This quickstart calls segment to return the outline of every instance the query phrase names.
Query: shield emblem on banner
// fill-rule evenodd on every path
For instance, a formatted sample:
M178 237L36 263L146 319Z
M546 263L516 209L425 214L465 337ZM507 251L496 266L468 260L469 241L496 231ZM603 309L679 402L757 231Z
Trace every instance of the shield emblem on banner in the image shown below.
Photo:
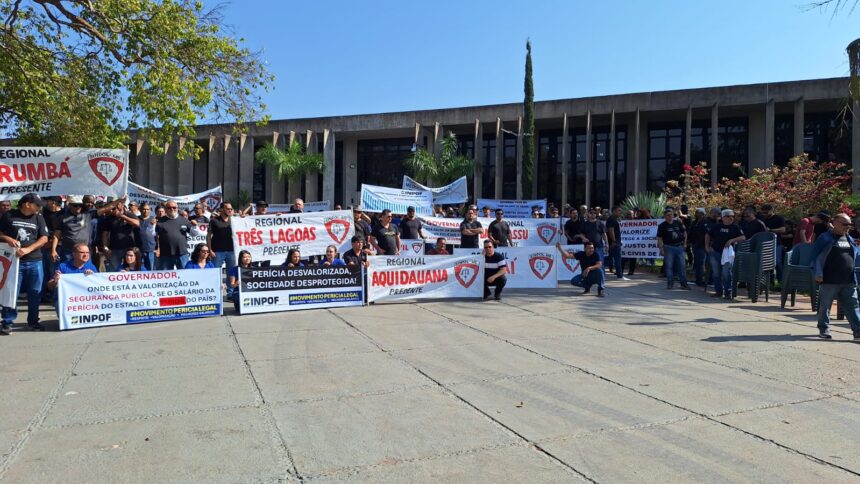
M209 210L209 211L213 211L218 208L221 202L221 198L217 196L211 195L204 198L201 202L205 203Z
M540 239L547 245L551 245L553 240L557 233L558 229L556 226L549 224L541 224L537 226L537 234Z
M325 225L327 231L329 235L336 243L341 244L345 239L351 224L343 219L333 219L326 222Z
M562 261L566 268L572 273L576 272L576 270L580 267L580 263L574 259L572 258L564 257L563 256Z
M413 242L412 245L412 250L417 254L421 254L423 251L424 244L420 242Z
M108 186L112 186L119 178L123 172L124 166L120 160L110 157L104 156L89 159L89 164L91 169L96 176L98 178Z
M474 263L462 263L455 266L455 276L459 283L465 288L469 288L476 278L478 274L478 265Z
M11 266L12 262L9 258L4 255L0 255L0 271L2 271L2 274L0 274L0 290L4 289L6 283L9 270Z
M529 264L532 271L539 279L543 280L550 272L553 266L553 258L543 255L535 255L529 259Z

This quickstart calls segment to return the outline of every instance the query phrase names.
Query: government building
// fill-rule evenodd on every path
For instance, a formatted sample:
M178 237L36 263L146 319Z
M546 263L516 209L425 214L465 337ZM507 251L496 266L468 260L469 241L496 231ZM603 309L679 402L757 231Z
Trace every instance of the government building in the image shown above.
M609 206L631 193L662 190L666 182L679 176L685 163L707 162L719 178L742 176L756 168L785 163L793 154L803 153L820 162L836 160L854 168L853 190L860 190L860 130L852 130L852 111L849 107L848 77L553 100L535 102L536 160L533 193L552 202ZM274 120L263 126L250 126L246 134L233 134L229 125L198 125L196 143L203 148L199 160L177 160L178 141L168 146L164 155L152 154L147 140L131 139L131 180L167 195L183 195L222 185L227 199L236 199L241 192L252 199L284 204L299 196L307 201L328 200L345 205L357 204L362 183L400 188L405 170L404 161L417 149L438 150L441 138L448 133L456 133L462 154L476 160L476 169L469 181L471 198L522 198L519 180L522 170L522 103L389 113ZM268 142L282 146L296 139L311 152L323 153L327 170L296 180L277 180L269 167L254 163L254 152Z

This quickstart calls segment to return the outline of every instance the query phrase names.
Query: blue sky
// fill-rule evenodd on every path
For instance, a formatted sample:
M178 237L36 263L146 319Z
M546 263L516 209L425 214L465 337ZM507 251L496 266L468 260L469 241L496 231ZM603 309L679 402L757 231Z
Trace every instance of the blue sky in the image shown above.
M251 49L260 49L277 81L264 100L273 119L417 110L522 101L525 40L532 38L536 100L844 76L848 74L846 44L860 36L860 12L806 11L807 1L749 0L691 1L484 1L335 1L319 2L236 0L225 6L226 21Z

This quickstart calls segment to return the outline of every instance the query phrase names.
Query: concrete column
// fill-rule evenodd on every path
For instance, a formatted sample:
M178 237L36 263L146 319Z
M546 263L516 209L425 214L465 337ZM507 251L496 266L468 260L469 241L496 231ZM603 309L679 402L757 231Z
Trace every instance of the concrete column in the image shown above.
M152 151L152 146L150 146L150 160L148 186L146 187L158 192L163 193L163 175L164 157L168 147L162 145L160 154Z
M137 139L135 143L135 154L136 164L132 181L143 186L147 186L149 181L150 148L148 141L141 139Z
M686 114L685 137L685 143L684 147L685 155L685 164L691 165L691 142L692 120L692 107L689 105Z
M759 167L761 168L772 165L774 161L774 142L775 120L775 103L773 99L769 99L765 106L765 118L764 127L765 131L764 136L764 155L762 160L754 167ZM753 160L750 160L749 172L752 173L753 164Z
M444 135L444 128L439 122L435 122L433 134L432 152L437 156L441 153L441 142Z
M224 153L223 157L224 163L223 188L223 192L226 199L236 199L238 195L238 189L239 185L238 181L239 159L238 138L231 135L225 135L223 139L223 145Z
M853 193L860 193L860 101L853 101L852 118L852 161L851 165L853 170L852 179L852 189Z
M224 183L223 176L224 150L222 139L216 137L210 133L208 143L208 160L209 164L208 171L208 178L207 183L209 189L221 185L223 190Z
M209 188L208 183L209 159L208 160L209 141L208 137L201 140L194 140L194 142L199 154L191 163L193 164L193 176L192 191L197 192L205 190Z
M422 128L421 124L416 122L414 128L414 142L416 150L423 146Z
M609 208L614 204L616 187L615 186L616 153L616 135L615 114L614 107L611 112L610 127L609 154L608 172L609 182Z
M288 184L288 194L286 203L292 203L295 198L301 198L302 195L301 190L301 179L291 179L284 182ZM295 142L301 143L301 135L294 131L290 131L288 140L287 141L287 149Z
M493 198L498 199L502 198L503 188L503 170L504 134L502 130L502 123L501 119L497 117L496 126L496 152L495 161L496 165L495 176L495 191Z
M332 202L332 206L340 200L335 194L335 179L336 171L335 148L335 133L330 129L324 129L323 134L323 153L325 161L325 170L323 174L323 187L322 200L328 200Z
M523 198L522 182L523 168L523 159L522 155L523 149L523 124L522 117L518 117L517 132L517 141L516 145L517 149L516 166L516 196L519 201Z
M561 159L562 182L561 207L563 208L568 202L568 188L569 184L568 175L568 169L570 146L568 138L569 136L569 123L568 114L564 112L562 121L562 140L560 157Z
M317 187L318 183L318 173L310 173L305 175L305 193L307 201L320 201ZM317 134L309 129L307 132L305 141L306 145L306 153L311 154L318 154L318 149L317 145L318 143Z
M193 155L178 159L177 173L175 177L176 181L176 195L185 195L194 193L193 187L194 173L194 160ZM181 151L189 142L184 136L178 139L178 147Z
M641 136L641 115L639 107L635 111L632 142L633 144L632 156L629 156L628 181L628 185L632 187L634 194L638 194L641 190L643 186L645 170L642 169L643 159L641 155L641 146L640 142Z
M357 140L354 138L343 140L343 192L341 200L344 205L354 205L359 203L360 192L358 191L357 174Z
M479 119L476 119L474 129L474 144L473 157L475 162L475 166L473 178L473 198L476 204L477 203L477 199L482 197L482 163L485 156L483 145L483 139L482 126Z
M711 115L710 149L710 156L711 160L710 164L711 172L711 182L712 188L715 188L719 180L718 166L718 153L719 155L718 144L719 139L718 136L719 123L718 110L718 104L716 103L712 106Z
M589 109L586 114L586 156L585 179L585 204L591 207L591 201L593 170L592 127L592 121L591 112Z
M276 170L272 166L267 164L265 168L265 178L266 190L269 203L286 203L285 192L285 181L278 178ZM272 145L280 149L284 149L285 136L275 130L272 134Z
M805 118L805 102L803 96L794 102L794 119L793 142L793 147L792 154L796 156L804 152L804 136L805 128L804 130Z
M249 196L253 198L254 158L254 138L246 134L242 134L238 137L239 147L239 190L247 192Z
M180 142L178 139L174 139L167 145L167 149L164 156L162 168L162 186L158 191L164 194L171 195L178 195L178 176L179 168L178 151Z

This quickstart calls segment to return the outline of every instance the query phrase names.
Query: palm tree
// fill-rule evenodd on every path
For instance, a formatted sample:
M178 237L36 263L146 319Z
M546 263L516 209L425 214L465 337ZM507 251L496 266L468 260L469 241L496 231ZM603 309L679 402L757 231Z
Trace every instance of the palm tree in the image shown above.
M296 180L304 175L314 173L322 173L325 169L325 162L323 154L307 153L304 147L295 139L286 150L276 147L271 143L267 143L256 153L255 158L258 163L271 166L279 180Z
M428 181L437 186L445 185L463 176L468 176L474 174L475 163L473 159L460 155L458 142L455 134L449 132L441 141L441 148L438 156L437 156L422 148L417 149L406 161L406 166L414 178L423 182Z

